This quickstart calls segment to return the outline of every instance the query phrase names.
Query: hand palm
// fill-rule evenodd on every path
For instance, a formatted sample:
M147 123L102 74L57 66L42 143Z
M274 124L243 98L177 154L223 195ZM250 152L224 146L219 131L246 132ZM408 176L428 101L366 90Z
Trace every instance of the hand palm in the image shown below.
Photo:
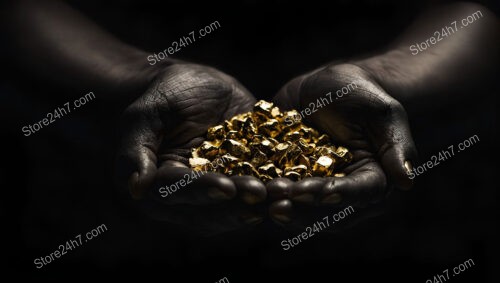
M348 147L354 154L353 163L344 170L348 176L305 180L293 184L287 181L278 181L267 184L275 195L288 196L290 200L280 199L271 206L271 215L279 216L274 220L280 221L285 214L288 219L294 210L296 220L293 221L296 227L313 220L311 216L323 209L311 209L308 205L321 205L328 210L328 206L348 205L363 206L378 200L387 192L387 177L399 187L410 187L411 182L406 175L405 161L414 159L415 152L404 110L398 102L391 97L363 70L355 66L348 64L328 66L296 78L283 87L273 101L284 110L293 109L300 111L306 123L326 133L333 139L334 143ZM296 209L301 205L307 205L303 210ZM287 190L287 192L279 194L274 191Z
M255 101L252 95L234 79L214 69L203 66L186 64L169 66L153 83L149 90L125 110L122 125L122 143L119 156L120 179L128 179L129 190L135 199L142 199L142 207L153 217L194 229L205 234L223 232L241 227L241 217L245 223L253 223L260 219L248 206L264 200L266 196L265 186L254 177L246 176L229 178L218 173L208 173L196 178L168 197L160 194L160 188L174 184L178 187L181 180L186 181L186 175L192 176L193 171L187 166L191 148L201 143L208 128L225 120L239 113L251 111ZM213 219L219 219L216 226Z

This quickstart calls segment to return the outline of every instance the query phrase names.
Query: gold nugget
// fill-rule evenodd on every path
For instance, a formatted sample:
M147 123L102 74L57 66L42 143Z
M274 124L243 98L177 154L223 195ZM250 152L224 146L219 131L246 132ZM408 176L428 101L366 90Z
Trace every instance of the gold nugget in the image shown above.
M229 176L238 175L249 175L254 176L265 182L278 177L285 177L296 181L305 178L314 176L325 177L329 176L338 178L346 176L342 169L353 160L352 153L345 147L333 145L329 136L309 127L302 123L302 118L298 111L294 110L282 112L272 103L262 100L255 104L254 111L237 115L219 125L214 126L208 129L205 141L198 147L192 150L192 156L189 160L190 166L196 170L205 170L222 173Z

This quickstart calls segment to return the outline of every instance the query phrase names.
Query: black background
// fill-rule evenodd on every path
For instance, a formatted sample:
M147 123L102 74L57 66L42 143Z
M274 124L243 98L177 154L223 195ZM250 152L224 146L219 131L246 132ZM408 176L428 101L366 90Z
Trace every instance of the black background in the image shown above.
M99 98L98 92L95 100L31 136L24 137L20 127L38 120L51 110L64 104L67 90L39 80L15 68L16 62L9 62L6 54L0 81L0 113L2 121L2 158L0 180L2 189L3 245L6 252L1 269L24 277L75 280L86 278L141 279L157 277L161 281L212 282L226 276L230 282L336 282L362 282L369 280L380 282L423 282L447 268L452 268L471 258L476 264L449 282L498 282L498 242L496 214L496 182L492 181L497 173L496 102L476 100L471 92L469 108L456 109L452 102L441 107L439 113L429 112L409 119L422 163L441 150L475 135L480 138L480 142L418 177L414 190L402 193L396 192L377 207L386 213L335 235L318 235L287 251L281 250L280 241L295 236L270 223L264 223L256 229L208 239L185 235L175 227L149 220L116 199L112 181L117 119L123 108ZM327 62L374 52L388 44L410 24L420 12L443 1L333 1L326 3L305 1L294 4L283 1L220 3L208 1L201 3L154 1L69 1L72 5L123 41L155 54L170 46L172 42L215 21L222 26L174 55L179 58L214 66L236 77L258 98L269 99L291 78ZM32 260L49 254L75 235L85 233L104 223L108 231L39 270ZM498 93L498 88L482 84L477 90ZM483 1L486 6L498 14L497 6Z

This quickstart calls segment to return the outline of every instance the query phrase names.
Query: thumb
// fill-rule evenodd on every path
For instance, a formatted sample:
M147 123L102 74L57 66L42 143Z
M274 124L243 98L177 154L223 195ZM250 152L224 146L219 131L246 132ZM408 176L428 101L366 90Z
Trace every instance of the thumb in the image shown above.
M153 183L156 175L157 167L157 154L161 139L160 133L161 127L161 121L149 111L142 111L139 109L132 109L128 108L124 113L119 132L119 146L118 155L116 161L116 168L117 172L116 176L118 185L122 192L128 191L133 199L140 199L146 191Z
M395 101L390 106L386 116L377 126L378 131L373 133L375 140L377 154L384 171L388 176L389 180L393 182L398 188L406 190L411 188L413 184L413 178L410 178L413 165L417 158L417 151L411 133L406 112L403 107L399 102Z

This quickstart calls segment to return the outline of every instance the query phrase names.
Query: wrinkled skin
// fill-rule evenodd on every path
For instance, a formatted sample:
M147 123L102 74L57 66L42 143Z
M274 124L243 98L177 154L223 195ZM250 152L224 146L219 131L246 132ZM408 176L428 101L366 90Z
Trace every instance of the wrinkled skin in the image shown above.
M332 101L305 118L304 122L330 135L335 143L347 146L354 153L354 162L345 169L346 177L310 178L296 182L283 178L274 179L265 185L253 176L239 176L229 177L214 173L207 173L165 198L161 197L159 188L187 179L184 175L193 173L186 164L191 148L200 144L208 127L218 124L236 114L251 111L255 100L236 80L212 68L189 64L176 64L166 68L156 79L149 90L125 110L121 130L121 144L118 160L120 179L129 181L121 186L127 188L134 199L138 199L145 211L154 218L180 225L204 235L211 235L239 229L261 222L267 210L274 221L291 229L301 229L352 204L358 209L346 223L336 224L338 228L373 215L373 209L368 213L360 212L359 208L382 199L387 193L389 180L397 186L406 189L412 185L404 166L406 160L415 160L416 153L403 107L380 87L365 70L353 65L331 65L296 78L283 87L273 100L283 110L296 109L300 111L320 97L331 98L325 93L332 92ZM357 86L349 93L335 99L335 91L353 82ZM265 199L270 200L270 207L264 207Z
M256 99L235 79L215 69L199 65L179 63L166 67L156 78L148 90L127 108L123 116L120 131L120 147L117 161L118 171L118 180L128 180L127 184L121 182L120 187L125 188L147 213L154 218L176 224L203 235L211 235L244 228L261 222L266 211L257 204L264 202L267 197L265 185L253 176L242 176L228 177L221 174L211 172L195 178L190 177L191 182L170 195L162 197L159 191L160 186L167 187L181 180L189 181L185 174L191 175L192 171L187 164L191 148L200 144L208 128L220 123L236 114L251 111Z
M308 107L313 113L303 115L303 122L328 134L333 140L334 144L344 145L354 153L353 163L343 170L348 174L344 177L309 178L296 182L283 178L273 180L267 184L270 197L275 200L270 207L270 215L273 220L292 229L303 229L326 216L351 205L358 210L348 220L336 225L338 227L371 216L374 210L370 209L370 214L363 212L363 208L384 198L392 184L401 189L409 189L413 182L408 178L405 161L414 161L416 157L416 150L411 136L406 113L401 104L384 91L366 71L357 66L349 64L328 65L296 78L286 84L274 98L274 103L284 110L294 109L301 111ZM341 93L337 96L336 91L352 83L356 85L346 94ZM327 99L323 106L313 108L311 104L323 97ZM330 91L330 96L326 95Z

